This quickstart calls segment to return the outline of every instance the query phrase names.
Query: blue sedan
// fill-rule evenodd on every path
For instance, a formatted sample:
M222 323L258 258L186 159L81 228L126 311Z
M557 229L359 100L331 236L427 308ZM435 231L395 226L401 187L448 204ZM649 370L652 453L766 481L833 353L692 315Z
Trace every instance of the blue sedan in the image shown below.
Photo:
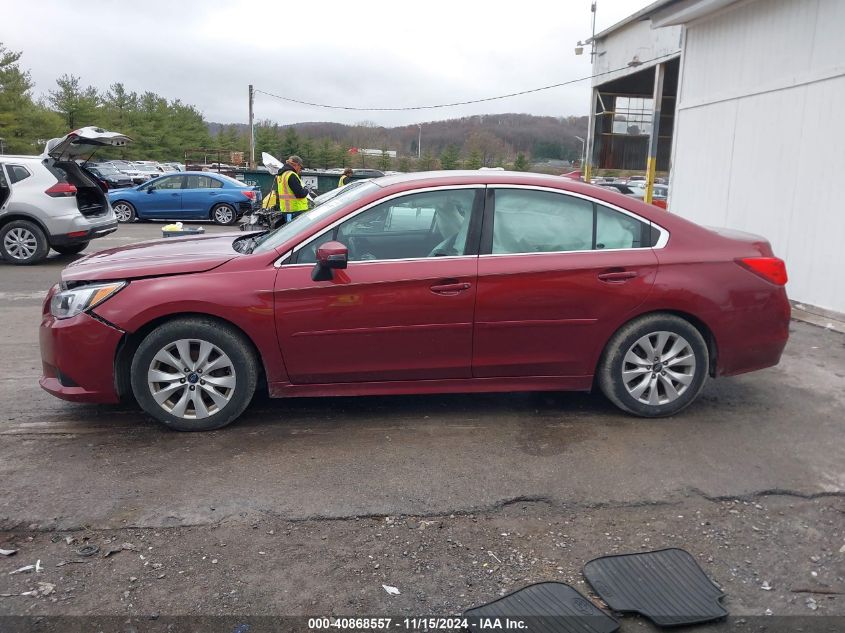
M241 215L259 207L261 203L261 189L220 174L204 172L183 172L161 176L136 187L109 191L109 199L119 222L131 222L137 219L188 220L211 220L219 224L227 225L234 224Z

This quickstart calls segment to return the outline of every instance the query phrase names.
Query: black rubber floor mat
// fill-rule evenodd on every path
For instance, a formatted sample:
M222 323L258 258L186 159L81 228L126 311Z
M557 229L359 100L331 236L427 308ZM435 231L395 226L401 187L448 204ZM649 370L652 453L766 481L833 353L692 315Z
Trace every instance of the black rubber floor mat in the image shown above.
M524 623L524 629L518 625L509 627L514 630L527 630L533 633L613 633L619 629L619 623L570 586L557 582L544 582L530 585L484 605L467 610L464 614L468 619L469 630L474 632L496 630L508 630L507 621ZM501 622L501 629L492 628L496 618Z
M652 552L601 557L587 563L582 573L596 592L612 610L622 612L638 612L660 626L669 627L700 623L723 618L729 614L718 601L725 595L707 576L691 555L683 549L666 549Z

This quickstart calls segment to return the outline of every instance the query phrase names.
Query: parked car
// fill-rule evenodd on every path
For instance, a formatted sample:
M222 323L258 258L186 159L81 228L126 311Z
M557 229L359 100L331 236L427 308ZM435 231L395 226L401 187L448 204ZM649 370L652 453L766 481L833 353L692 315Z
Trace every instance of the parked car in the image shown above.
M80 167L73 159L89 153L99 146L120 146L131 140L124 135L92 127L77 129L63 138L50 140L41 156L0 155L0 254L7 262L20 265L35 264L45 259L51 248L62 254L75 254L85 249L91 240L109 234L117 229L117 223L105 192Z
M667 208L668 190L668 186L659 184L653 184L652 204L665 209ZM628 187L633 191L632 195L637 198L644 199L646 190L646 181L635 181L628 183Z
M671 416L693 403L709 376L729 376L777 364L788 338L790 307L785 290L786 268L762 236L707 229L616 192L559 177L525 173L468 171L412 174L380 178L351 189L273 231L160 240L96 253L70 265L46 297L41 325L42 387L58 397L78 401L113 403L131 394L148 414L176 430L217 429L235 420L249 403L260 380L274 397L542 390L590 390L595 384L620 409L643 417Z
M132 180L134 184L142 184L148 180L153 176L148 172L142 172L137 169L134 164L128 161L118 160L114 160L99 164L109 165L128 176Z
M164 169L156 163L134 161L133 164L136 170L147 176L149 179L157 177L164 173Z
M234 224L241 215L260 207L261 197L260 189L220 174L204 172L182 172L155 178L137 187L109 192L109 197L116 216L119 222L131 222L136 219L211 220L219 224Z
M81 166L83 170L87 171L95 177L105 182L109 189L115 189L134 186L133 180L126 174L120 171L108 164L103 163L99 164L83 163Z
M625 195L635 195L635 191L627 185L613 182L606 182L602 181L594 184L616 191Z

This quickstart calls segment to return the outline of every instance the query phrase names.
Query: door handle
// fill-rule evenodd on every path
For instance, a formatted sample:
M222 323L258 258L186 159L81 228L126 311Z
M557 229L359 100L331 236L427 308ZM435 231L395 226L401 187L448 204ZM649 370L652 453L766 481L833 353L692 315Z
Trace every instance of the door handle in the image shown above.
M470 288L472 284L465 282L461 283L453 283L437 284L430 287L431 291L437 294L450 295L454 295Z
M634 271L615 271L613 272L607 272L598 274L597 276L599 280L611 283L623 283L639 275Z

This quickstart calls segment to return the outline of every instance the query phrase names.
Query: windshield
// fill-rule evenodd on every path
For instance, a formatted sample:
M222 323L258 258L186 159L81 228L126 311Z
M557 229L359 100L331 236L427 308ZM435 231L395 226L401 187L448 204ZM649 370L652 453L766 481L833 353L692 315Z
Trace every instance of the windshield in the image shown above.
M325 203L341 194L346 192L359 186L370 179L364 179L350 182L342 187L331 190L316 197L313 202L315 207Z
M345 205L353 203L369 195L380 187L372 182L367 182L360 186L348 189L321 205L301 214L295 220L276 229L260 236L256 241L251 252L255 253L265 252L273 249L297 235L306 231L315 224Z

